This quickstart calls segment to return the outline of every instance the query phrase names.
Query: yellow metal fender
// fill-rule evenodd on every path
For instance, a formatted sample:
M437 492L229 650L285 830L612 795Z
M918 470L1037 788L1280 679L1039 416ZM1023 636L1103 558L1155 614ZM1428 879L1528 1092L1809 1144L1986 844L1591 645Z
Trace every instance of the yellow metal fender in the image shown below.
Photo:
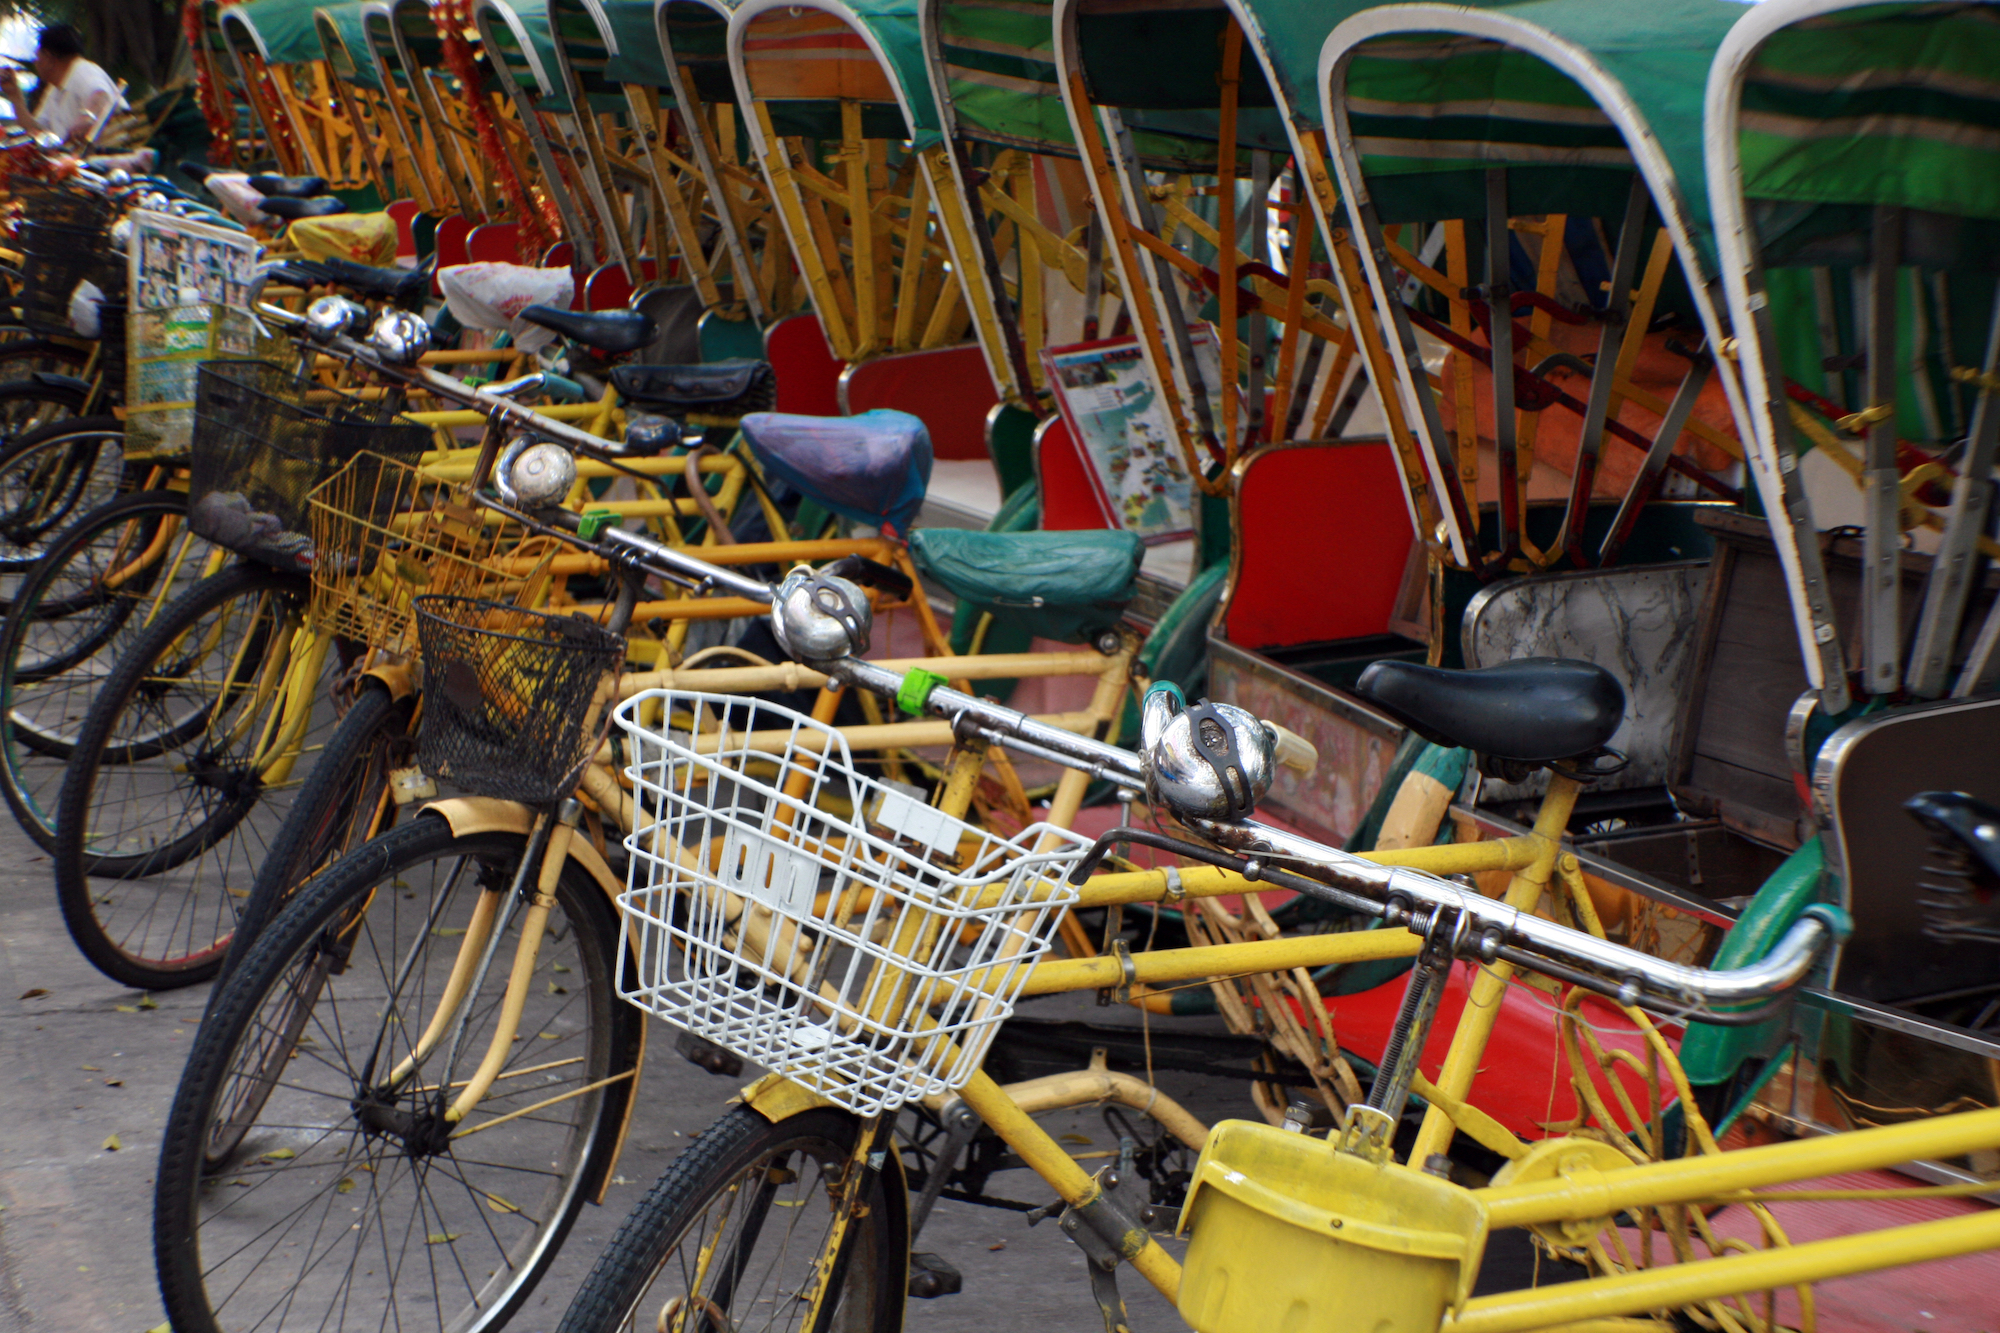
M524 805L492 798L464 797L443 799L425 803L420 812L445 819L455 837L488 832L530 833L535 813ZM601 1205L613 1179L629 1133L643 1071L648 1022L639 1024L637 1047L633 1054L633 1071L624 1113L611 1154L605 1166L593 1202ZM585 870L613 902L624 886L586 838L570 838L566 855Z
M362 674L362 679L375 681L388 691L390 699L395 702L400 702L414 695L417 687L414 666L406 662L386 662L367 669ZM454 832L458 828L454 822Z

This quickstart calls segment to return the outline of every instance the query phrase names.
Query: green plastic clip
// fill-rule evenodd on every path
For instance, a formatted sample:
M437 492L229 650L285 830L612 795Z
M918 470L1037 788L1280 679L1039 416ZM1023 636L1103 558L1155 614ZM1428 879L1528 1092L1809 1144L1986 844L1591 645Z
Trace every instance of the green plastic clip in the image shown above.
M579 517L578 534L584 541L595 541L604 530L611 525L617 516L614 512L608 509L593 509L585 512Z
M913 668L907 672L896 696L899 709L912 716L921 714L928 699L934 690L945 683L944 677L920 668Z

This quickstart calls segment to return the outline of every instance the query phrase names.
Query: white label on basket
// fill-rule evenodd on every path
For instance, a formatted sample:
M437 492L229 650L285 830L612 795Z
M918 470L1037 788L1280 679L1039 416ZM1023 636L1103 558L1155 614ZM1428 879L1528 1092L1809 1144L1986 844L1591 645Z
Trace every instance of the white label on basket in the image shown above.
M918 843L933 853L956 849L959 841L958 822L941 811L912 798L893 788L886 788L883 793L875 821L893 834Z
M806 916L812 911L820 877L820 866L813 858L766 839L747 836L733 828L726 833L717 866L717 876L724 885L772 909L795 916Z

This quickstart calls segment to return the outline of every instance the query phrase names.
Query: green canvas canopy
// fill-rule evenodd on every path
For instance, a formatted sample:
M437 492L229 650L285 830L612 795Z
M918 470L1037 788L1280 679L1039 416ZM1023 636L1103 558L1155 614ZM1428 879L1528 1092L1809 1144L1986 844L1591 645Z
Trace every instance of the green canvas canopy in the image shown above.
M549 0L546 15L563 68L593 110L603 113L624 114L628 109L622 90L608 72L614 42L603 7L594 0ZM558 67L552 63L551 73Z
M613 82L663 89L671 86L656 27L653 0L585 0L597 14L600 29L609 33L611 48L604 69L604 77Z
M219 20L225 32L231 25L240 26L250 35L261 58L269 65L294 64L323 58L323 51L314 24L315 0L253 0L246 4L222 9Z
M567 110L568 102L559 77L555 47L547 14L531 8L524 12L500 0L479 0L474 16L496 77L508 78L541 109L553 111Z
M1048 0L924 0L922 18L931 59L933 93L954 133L969 139L1065 156L1077 155L1057 70L1055 5ZM1219 91L1214 79L1215 41L1226 12L1171 11L1163 4L1156 12L1078 15L1087 86L1096 102L1121 108L1142 161L1164 169L1213 169L1219 126ZM1256 60L1246 48L1238 134L1241 145L1287 152L1284 127ZM1141 60L1131 43L1147 43Z
M373 63L367 56L361 16L362 6L358 1L354 3L321 6L314 11L314 21L324 57L338 79L369 89L379 90L381 85Z
M869 61L880 71L891 99L864 98L864 136L907 140L919 151L939 143L942 135L923 53L916 0L816 0L808 5L794 5L788 0L750 0L736 9L729 26L729 54L740 97L756 96L773 103L774 118L782 109L789 124L778 124L781 133L807 133L819 137L839 137L838 98L810 95L818 84L836 87L856 61ZM818 11L840 21L807 35L784 38L782 59L768 64L786 68L789 88L758 87L759 47L758 20L764 16L797 17L804 10Z
M733 102L736 94L729 68L727 48L728 16L734 6L725 0L658 0L654 12L655 30L663 58L693 74L692 92L706 103Z

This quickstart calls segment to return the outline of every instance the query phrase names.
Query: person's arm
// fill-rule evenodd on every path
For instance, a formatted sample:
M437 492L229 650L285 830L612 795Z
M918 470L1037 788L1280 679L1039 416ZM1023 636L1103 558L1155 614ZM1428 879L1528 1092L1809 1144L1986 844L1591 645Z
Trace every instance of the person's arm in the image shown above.
M20 87L18 70L13 66L0 67L0 94L13 106L13 122L29 133L39 133L43 127L27 105L27 100Z
M65 142L69 145L84 146L91 142L98 127L110 114L116 94L113 90L99 89L85 99L77 120Z

